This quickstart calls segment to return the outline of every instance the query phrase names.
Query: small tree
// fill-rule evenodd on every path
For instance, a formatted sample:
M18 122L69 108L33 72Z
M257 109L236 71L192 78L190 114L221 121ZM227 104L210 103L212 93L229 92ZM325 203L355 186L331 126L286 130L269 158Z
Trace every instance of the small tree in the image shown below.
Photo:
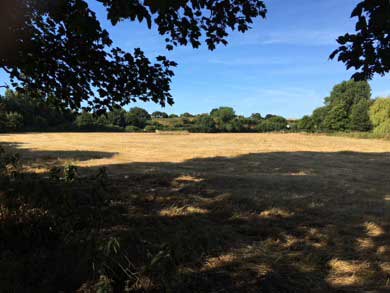
M125 123L128 125L135 126L141 129L143 129L147 124L147 123L151 118L150 114L144 109L137 107L135 107L130 109L130 110L126 115Z

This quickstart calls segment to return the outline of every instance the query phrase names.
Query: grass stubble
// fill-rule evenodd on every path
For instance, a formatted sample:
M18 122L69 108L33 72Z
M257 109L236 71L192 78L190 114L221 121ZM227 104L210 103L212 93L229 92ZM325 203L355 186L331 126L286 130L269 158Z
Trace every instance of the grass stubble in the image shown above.
M92 174L99 166L106 166L111 179L107 185L106 204L97 226L95 221L84 222L83 231L91 231L99 239L118 239L120 252L108 264L118 292L126 286L128 291L141 292L331 292L369 291L378 292L390 290L390 142L381 140L365 140L353 138L298 134L205 134L177 135L97 133L1 134L0 142L21 153L25 172L34 172L46 176L48 169L70 161L77 165L81 174ZM81 273L79 278L72 276L70 284L81 292L92 290L89 281L81 278ZM67 281L53 279L50 286L63 289ZM35 270L45 270L30 265ZM77 216L87 216L80 212ZM8 221L4 216L0 221Z

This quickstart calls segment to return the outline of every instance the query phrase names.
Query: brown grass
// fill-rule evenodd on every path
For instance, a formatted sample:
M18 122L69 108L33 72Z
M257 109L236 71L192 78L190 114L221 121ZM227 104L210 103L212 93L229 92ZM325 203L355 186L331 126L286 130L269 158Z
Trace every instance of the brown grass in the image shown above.
M193 159L220 157L234 157L257 153L270 153L313 152L324 153L343 152L376 153L390 152L390 142L381 140L367 140L344 137L334 137L318 135L292 134L193 134L185 136L177 135L162 136L157 134L119 133L44 133L34 134L0 134L0 142L15 143L19 150L29 150L25 155L25 159L31 159L44 166L48 161L55 161L59 162L72 161L78 165L87 167L105 165L115 165L139 162L148 163L168 162L178 163ZM289 175L307 175L304 170L299 170L296 174L292 173ZM65 152L77 152L76 157L68 156Z
M112 209L120 209L116 217L106 219L105 235L109 232L121 240L135 267L143 267L145 260L141 257L151 253L133 248L142 245L157 245L156 253L160 253L162 244L169 252L164 260L167 265L153 272L138 276L140 280L151 280L136 283L134 290L147 291L168 289L174 292L274 292L385 291L390 289L390 141L298 134L209 134L173 135L106 133L54 133L50 134L30 134L0 135L0 141L23 152L25 169L43 172L53 165L59 165L71 160L80 167L82 172L88 172L98 166L107 166L113 181L110 187L113 191Z

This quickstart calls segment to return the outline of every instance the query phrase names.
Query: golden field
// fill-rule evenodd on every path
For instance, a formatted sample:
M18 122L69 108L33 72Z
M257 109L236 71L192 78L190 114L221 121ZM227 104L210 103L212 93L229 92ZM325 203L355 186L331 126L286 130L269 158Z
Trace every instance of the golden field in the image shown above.
M162 273L167 268L160 268L160 275L141 273L133 290L153 292L169 288L173 292L343 292L357 291L385 292L390 289L390 141L300 134L200 134L178 135L105 133L0 134L0 143L21 153L25 169L29 171L45 172L51 166L72 162L80 167L81 172L91 171L100 166L106 166L112 179L114 209L120 207L120 217L107 218L105 229L126 243L130 260L134 256L134 271L143 266L142 251L133 251L139 238L148 243L157 243L169 251L166 261L170 270L169 274ZM137 235L135 240L128 235Z
M362 153L390 153L390 141L336 137L322 135L290 134L209 134L169 135L149 133L142 134L126 133L33 133L31 134L0 134L0 143L11 144L19 150L25 159L35 164L45 166L45 164L71 162L79 166L89 167L102 165L119 167L126 164L135 163L157 163L161 162L170 163L180 163L195 159L221 157L232 158L252 154L262 154L303 152L324 153L351 152Z

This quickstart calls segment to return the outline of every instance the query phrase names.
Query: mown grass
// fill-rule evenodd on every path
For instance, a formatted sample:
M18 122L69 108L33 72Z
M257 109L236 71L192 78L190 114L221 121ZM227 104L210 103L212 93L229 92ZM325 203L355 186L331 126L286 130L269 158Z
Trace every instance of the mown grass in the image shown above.
M331 136L344 137L348 137L364 139L380 139L389 140L390 138L390 136L388 135L380 135L376 134L373 132L329 132L331 133L326 133Z
M79 179L69 182L53 178L45 171L39 174L23 173L2 184L1 196L0 237L1 252L0 265L0 292L53 292L64 291L95 292L98 287L119 292L284 292L318 292L383 291L390 290L390 183L388 176L390 169L390 152L386 152L389 142L364 141L345 138L299 136L299 140L292 140L291 136L274 135L273 146L262 146L273 151L248 153L249 149L259 147L241 143L241 154L233 156L217 156L179 160L145 161L115 161L108 165L108 178L94 177L98 172L98 164L79 166ZM23 152L26 156L25 167L33 163L41 168L47 159L51 165L60 164L62 160L52 161L50 150L31 149ZM101 160L115 159L116 149L107 153L91 148L91 153L66 151L66 157L77 161L78 156L86 163L96 160L96 150ZM157 139L175 142L188 140L191 135L178 138L169 136ZM323 151L306 151L301 148L316 149L311 145L317 140ZM266 134L257 140L267 144L269 140ZM227 150L240 147L238 143L232 143ZM218 136L220 140L232 139L225 136ZM39 162L32 160L35 151ZM21 146L9 145L11 150ZM276 145L287 141L290 145Z

